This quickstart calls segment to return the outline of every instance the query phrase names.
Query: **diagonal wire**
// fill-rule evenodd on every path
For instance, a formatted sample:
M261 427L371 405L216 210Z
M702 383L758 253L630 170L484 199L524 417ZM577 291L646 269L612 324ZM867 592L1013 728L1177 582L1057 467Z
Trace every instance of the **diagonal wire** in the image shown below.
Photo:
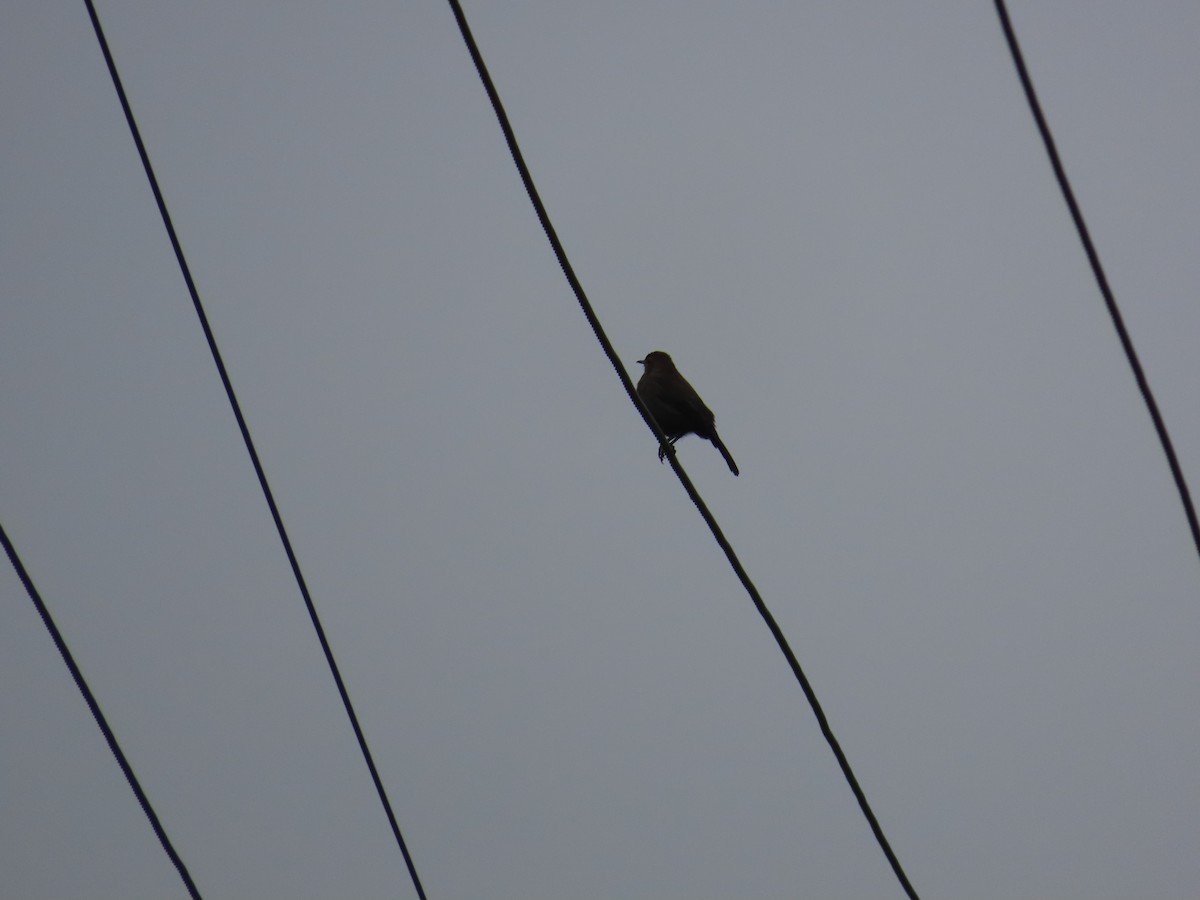
M256 474L317 636L388 820L418 895L423 900L425 894L364 735L300 567L218 347L173 224L92 0L84 0L116 91L181 271Z
M0 525L0 542L72 676L119 766L160 843L178 872L192 898L200 900L201 896L187 868L169 838L134 772L117 739L40 594L36 588L2 525Z
M675 450L640 399L630 378L603 329L569 261L532 179L501 101L458 0L448 0L468 49L493 108L523 183L562 270L570 285L588 322L628 395L670 459L671 465L700 514L705 521L784 655L809 703L824 735L871 828L874 835L905 892L914 900L918 897L882 830L810 684L782 631L692 482L678 461Z
M1003 31L1034 119L1043 141L1053 169L1107 308L1160 441L1179 495L1197 552L1200 553L1200 523L1180 464L1163 419L1126 327L1066 173L1028 71L1004 0L994 0Z

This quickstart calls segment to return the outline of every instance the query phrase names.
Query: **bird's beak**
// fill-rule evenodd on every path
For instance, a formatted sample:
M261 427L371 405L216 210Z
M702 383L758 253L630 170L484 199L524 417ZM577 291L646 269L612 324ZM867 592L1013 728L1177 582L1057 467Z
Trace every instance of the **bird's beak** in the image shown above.
M645 365L645 360L643 359L639 359L641 360L637 360L637 363Z

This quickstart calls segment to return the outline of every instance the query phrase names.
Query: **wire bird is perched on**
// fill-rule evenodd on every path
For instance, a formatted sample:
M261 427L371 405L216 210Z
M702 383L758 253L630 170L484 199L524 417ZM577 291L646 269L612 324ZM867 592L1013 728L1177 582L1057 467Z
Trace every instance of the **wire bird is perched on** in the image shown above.
M734 475L739 475L738 466L716 432L714 414L703 402L696 392L677 370L670 356L662 351L654 351L638 362L646 368L637 385L637 392L670 442L674 444L687 433L693 433L712 442L720 452ZM665 448L659 447L659 460L664 460Z

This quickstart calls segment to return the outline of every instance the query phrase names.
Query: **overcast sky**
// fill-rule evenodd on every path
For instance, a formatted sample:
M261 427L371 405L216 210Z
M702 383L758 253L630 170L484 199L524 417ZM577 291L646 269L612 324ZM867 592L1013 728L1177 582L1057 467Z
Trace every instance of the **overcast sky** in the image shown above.
M467 2L465 6L555 225L624 363L666 349L712 409L743 475L735 479L710 444L687 437L679 454L791 641L911 881L925 898L1195 898L1200 890L1200 567L1164 458L1054 181L989 2ZM337 658L430 898L886 898L902 896L790 672L596 344L540 231L448 7L443 2L98 2L100 14L202 296ZM208 898L375 898L415 896L257 485L81 2L10 0L0 11L0 304L0 520L17 546L201 892ZM1014 0L1013 20L1094 237L1193 487L1200 489L1200 179L1200 4ZM0 566L0 894L14 898L167 898L185 894L14 573Z

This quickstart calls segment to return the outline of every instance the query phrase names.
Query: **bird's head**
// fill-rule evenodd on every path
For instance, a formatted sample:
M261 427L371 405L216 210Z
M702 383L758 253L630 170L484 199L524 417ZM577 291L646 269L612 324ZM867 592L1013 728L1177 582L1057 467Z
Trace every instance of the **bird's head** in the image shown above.
M674 369L672 358L665 352L657 350L648 353L644 359L638 360L640 364L644 365L648 372L656 368L660 368Z

